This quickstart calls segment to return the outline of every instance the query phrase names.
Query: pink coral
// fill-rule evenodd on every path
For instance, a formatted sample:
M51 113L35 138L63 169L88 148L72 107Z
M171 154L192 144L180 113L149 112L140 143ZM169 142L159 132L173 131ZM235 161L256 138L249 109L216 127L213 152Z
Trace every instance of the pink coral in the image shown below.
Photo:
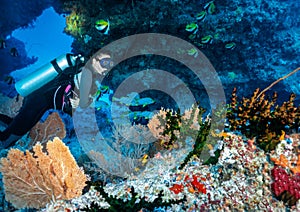
M300 199L300 174L298 173L292 176L291 176L287 173L285 169L282 168L277 166L273 169L272 170L272 176L274 180L274 181L271 185L273 193L274 191L275 196L291 205Z

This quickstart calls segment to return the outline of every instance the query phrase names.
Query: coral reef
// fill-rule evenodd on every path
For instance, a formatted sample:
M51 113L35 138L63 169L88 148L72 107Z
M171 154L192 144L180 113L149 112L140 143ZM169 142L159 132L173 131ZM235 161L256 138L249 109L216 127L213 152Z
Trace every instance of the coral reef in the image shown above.
M206 111L202 108L195 105L189 109L180 114L180 110L176 112L169 109L162 109L150 119L147 125L152 133L157 138L160 145L166 149L170 149L176 147L178 148L180 146L185 145L185 140L189 137L193 139L196 139L199 130L202 123L202 114Z
M31 150L33 146L39 142L40 144L44 146L48 141L54 139L52 138L57 137L61 139L65 138L66 134L66 131L64 123L58 112L52 112L47 116L46 120L42 122L41 120L31 129L29 133L30 141L28 145L29 150L30 148Z
M239 131L248 138L229 133L219 132L209 132L210 128L215 129L209 118L202 119L203 111L197 106L182 114L169 110L162 110L149 121L148 127L158 141L154 143L157 152L149 154L147 145L129 145L129 141L153 140L148 129L144 134L132 128L117 126L111 138L99 139L97 126L89 126L90 120L86 119L79 135L87 138L81 144L83 148L95 148L90 157L107 171L103 174L101 167L96 170L99 175L110 173L126 176L122 181L113 181L96 190L94 186L83 196L67 201L55 194L55 199L51 199L50 194L45 195L48 202L52 200L44 211L53 211L104 210L115 206L120 210L121 203L128 203L123 209L141 209L143 205L152 205L156 203L179 203L160 209L175 211L254 211L258 210L271 211L296 210L300 208L299 193L299 142L289 134L299 129L300 121L300 106L296 106L299 90L298 74L293 78L288 78L279 90L293 91L297 97L293 93L287 102L277 106L277 93L268 99L264 91L256 90L250 98L237 99L237 89L232 92L232 101L228 108L227 117L232 131ZM110 42L136 33L155 32L170 34L188 40L203 51L208 57L218 72L228 92L234 85L246 97L256 86L264 87L263 83L279 78L299 60L299 28L297 6L294 1L286 1L272 0L263 2L259 0L208 1L184 0L141 1L135 0L118 1L88 0L58 0L62 5L61 13L67 12L65 32L74 37L73 52L83 52L88 57ZM142 57L138 64L139 68L148 68L160 63L160 68L167 70L174 66L177 76L185 81L196 78L180 66L172 63L165 59L161 60L147 55ZM56 1L48 0L42 3L34 3L38 7L30 6L32 10L16 15L9 20L3 19L0 38L4 38L8 33L6 26L19 27L24 17L24 27L28 22L28 13L37 15L42 7ZM49 134L56 134L57 124L62 124L61 119L47 122L35 128L35 139L42 140ZM24 157L29 158L38 173L38 166L47 165L50 160L41 160L37 162L36 154L43 155L40 146L34 148L35 154L27 153ZM95 28L96 20L103 20L110 23L110 30L103 34ZM17 161L9 166L15 168L18 163L24 168L17 173L23 175L25 169L21 159L22 153L14 150ZM191 89L200 101L205 89L193 84ZM134 65L130 62L120 68L126 77L130 75ZM136 111L130 115L137 120L139 116L150 117L148 111ZM53 163L47 175L52 176L61 166ZM207 149L211 157L206 161L202 161L201 156ZM10 4L20 11L20 6L34 4L24 2L19 5L15 2ZM185 54L197 58L199 52L192 49ZM108 78L112 85L123 78L117 74L116 78ZM102 123L108 123L103 128L108 131L110 122L103 115ZM54 129L53 133L40 133L40 128L49 130L48 126ZM16 64L18 57L10 57L9 63ZM5 105L5 114L15 114L17 110L8 111ZM60 186L60 194L66 191L66 186ZM9 49L15 47L22 56L21 48L9 45ZM3 14L12 14L10 6ZM125 157L114 157L114 151ZM187 140L194 145L188 146ZM173 91L178 88L174 84ZM112 147L108 152L106 147ZM100 148L104 152L97 152ZM5 53L10 54L6 48Z
M298 159L294 160L292 160L293 162L288 161L288 160L285 155L281 154L279 159L275 158L271 158L271 162L272 161L277 165L282 167L287 168L292 171L292 173L296 174L300 174L300 154L298 155Z
M259 88L255 90L251 98L244 98L240 101L237 96L237 89L235 88L232 93L231 103L228 107L227 118L230 125L230 129L234 131L237 130L242 132L246 136L251 139L255 137L257 145L266 151L274 150L276 146L284 135L287 128L291 131L294 130L298 130L300 123L300 106L296 107L294 103L295 98L295 94L291 94L288 101L283 103L282 105L276 105L277 93L274 93L271 100L267 99L264 93L260 96Z
M140 125L134 125L124 124L122 125L116 125L112 130L110 136L99 138L100 136L97 134L92 141L84 140L79 142L83 143L82 147L91 161L86 167L93 175L95 180L101 180L105 182L117 177L127 177L128 174L139 171L142 165L142 157L147 156L150 150L153 141L156 141L147 127ZM83 126L83 134L89 133ZM88 123L80 122L81 126Z
M300 173L295 174L294 176L290 176L284 169L279 167L275 167L272 171L272 177L274 180L272 184L271 183L272 189L272 190L277 198L280 200L284 201L287 205L292 206L296 204L296 203L300 198Z
M4 96L1 92L0 94L0 103L1 101L0 110L0 114L4 114L12 118L16 116L22 105L23 99L23 97L19 96L13 97L15 98L10 98L6 96Z
M223 134L220 131L219 134L214 133L213 137L211 136L209 142L207 138L210 134L211 122L211 118L207 117L204 121L202 117L205 110L197 105L193 105L190 109L184 111L182 115L178 112L162 109L149 120L148 126L153 135L158 139L157 143L160 148L166 149L179 148L185 148L187 140L192 140L193 144L193 148L186 157L181 163L180 168L182 169L193 156L202 157L203 150L208 150L210 155L204 162L208 164L212 163L216 163L219 155L219 152L222 148L220 144L222 143L221 138ZM217 140L218 138L218 142L214 142Z
M147 125L150 130L155 138L158 139L159 145L161 145L163 148L170 149L174 146L176 141L178 140L180 128L179 126L180 124L180 114L170 110L161 109L161 110L150 119L148 125Z
M286 207L284 202L275 200L272 196L271 183L272 185L272 177L270 174L273 167L268 161L265 152L248 144L247 140L243 140L241 136L234 135L229 133L224 139L224 146L216 165L203 165L201 160L194 156L182 169L178 169L177 158L184 159L186 152L182 149L172 149L171 152L161 153L157 153L145 166L144 171L136 175L132 174L122 181L116 182L108 183L101 188L100 192L95 192L95 188L92 187L82 198L78 198L68 201L50 203L44 211L57 207L61 210L69 210L73 211L85 209L90 209L106 210L113 205L117 206L119 202L127 203L128 208L141 208L140 203L144 203L144 206L159 202L167 204L177 200L181 204L173 204L167 207L155 207L154 211L158 210L169 211L234 211L238 210L243 211L254 211L258 210L273 211L283 211ZM290 211L296 212L300 201L296 201L298 205L290 207Z
M54 138L54 140L47 143L47 153L42 152L42 147L40 144L36 144L33 148L34 155L27 150L25 154L17 149L11 149L8 153L7 157L1 159L1 166L0 171L2 172L4 185L5 195L6 200L12 203L17 208L40 208L53 201L64 199L69 199L80 196L87 180L87 178L82 170L77 165L75 160L69 150L59 138Z
M271 185L272 186L272 190L277 199L282 200L285 204L293 207L300 198L300 186L299 188L300 182L300 157L299 150L300 140L298 134L294 134L290 136L286 136L284 140L281 141L279 145L277 145L276 149L270 153L270 159L276 166L272 169L271 174L273 181Z
M102 205L97 205L97 202L93 203L96 205L88 207L87 210L98 210L102 209L102 211L124 211L124 212L149 210L152 211L157 207L167 207L172 205L173 204L179 204L185 201L185 198L178 200L172 200L167 202L163 201L163 198L162 191L160 191L157 197L154 201L150 202L146 200L148 198L139 198L139 193L135 192L134 187L128 188L129 193L128 197L129 196L128 200L124 202L124 200L114 197L113 197L106 193L102 185L100 185L95 187L96 190L99 191L104 198L106 202L110 205L108 209L104 209L100 206Z
M180 166L180 168L184 168L182 167L187 164L187 163L191 158L192 156L196 156L200 157L200 156L207 141L207 137L209 134L210 125L210 121L208 120L207 120L202 124L201 123L200 128L198 132L197 136L195 140L194 146L192 151L190 152L189 153Z
M82 27L84 24L84 20L80 14L77 14L76 11L72 11L72 13L67 16L66 17L66 25L65 32L75 37L79 37L83 35L83 32Z

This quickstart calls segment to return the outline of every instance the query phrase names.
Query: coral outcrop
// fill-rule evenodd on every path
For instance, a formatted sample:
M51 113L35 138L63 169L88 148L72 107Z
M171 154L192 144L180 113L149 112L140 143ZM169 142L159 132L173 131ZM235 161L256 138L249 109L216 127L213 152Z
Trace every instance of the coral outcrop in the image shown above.
M54 137L54 140L47 143L47 153L43 153L41 144L36 144L33 148L33 154L28 151L25 154L17 149L11 149L8 153L7 157L1 159L1 165L0 170L2 173L6 200L12 203L17 208L40 208L45 206L52 201L65 200L77 197L81 195L82 191L86 184L87 178L83 171L79 168L69 150L60 139Z
M277 198L280 200L284 201L287 205L291 206L296 204L296 203L300 198L300 173L295 174L294 176L290 176L284 169L277 166L273 169L272 170L272 177L274 181L271 185L272 186L272 190Z
M288 101L285 102L281 105L276 105L277 97L277 93L273 93L272 99L267 99L264 93L260 94L259 89L256 89L251 97L239 100L237 96L237 89L235 88L232 93L231 102L228 107L227 118L230 124L230 129L234 131L236 130L240 131L249 138L253 138L256 137L256 141L259 147L260 147L266 151L274 150L276 146L280 141L284 135L287 128L291 130L296 130L300 124L300 106L296 107L294 103L295 98L295 94L291 94Z
M65 138L66 134L65 124L64 123L58 112L52 112L52 113L48 115L47 119L44 122L40 121L31 129L29 133L29 137L31 138L30 142L28 145L29 149L30 149L36 144L39 142L40 144L45 145L47 141L51 140L55 137L59 137L61 139Z

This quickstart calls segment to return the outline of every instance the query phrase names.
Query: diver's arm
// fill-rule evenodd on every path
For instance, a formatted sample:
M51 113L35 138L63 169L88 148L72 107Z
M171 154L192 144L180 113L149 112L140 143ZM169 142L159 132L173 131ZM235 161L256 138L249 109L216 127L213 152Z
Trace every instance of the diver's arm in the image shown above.
M105 58L110 58L110 55L109 55L102 53L98 54L87 62L85 66L82 70L80 84L79 88L80 92L79 91L80 95L79 107L82 108L86 108L92 104L93 100L90 96L90 93L93 82L93 73L98 73L96 74L104 75L107 70L107 68L101 66L99 61Z
M79 92L80 90L80 96L79 107L83 108L87 108L92 102L92 98L90 98L90 91L92 86L93 80L92 73L89 69L85 68L83 68L82 71L80 83L80 87Z

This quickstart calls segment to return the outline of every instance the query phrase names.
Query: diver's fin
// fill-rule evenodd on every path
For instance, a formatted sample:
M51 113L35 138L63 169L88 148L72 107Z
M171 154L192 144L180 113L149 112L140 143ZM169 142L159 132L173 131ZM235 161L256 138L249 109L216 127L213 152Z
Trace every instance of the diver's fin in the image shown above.
M2 141L0 141L0 147L1 149L8 148L14 145L22 136L18 136L18 135L11 134L6 140ZM0 133L1 135L1 131Z
M13 119L13 118L10 117L4 114L0 114L0 122L2 122L7 125L9 125Z

